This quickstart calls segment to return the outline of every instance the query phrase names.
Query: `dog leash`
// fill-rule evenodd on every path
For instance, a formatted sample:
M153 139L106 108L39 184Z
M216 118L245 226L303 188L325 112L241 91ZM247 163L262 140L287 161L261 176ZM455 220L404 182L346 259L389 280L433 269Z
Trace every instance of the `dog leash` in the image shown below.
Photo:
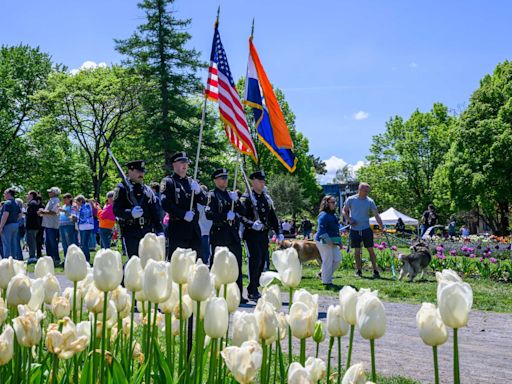
M393 280L396 280L395 261L395 258L394 253L392 253L392 257L391 266ZM384 234L386 238L388 245L390 245L389 237L388 237L387 231L384 231ZM389 236L393 236L391 235L390 235Z

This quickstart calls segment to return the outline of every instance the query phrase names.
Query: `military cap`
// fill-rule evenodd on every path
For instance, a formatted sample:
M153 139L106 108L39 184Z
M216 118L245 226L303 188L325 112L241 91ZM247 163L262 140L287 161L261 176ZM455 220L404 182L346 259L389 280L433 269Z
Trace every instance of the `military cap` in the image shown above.
M137 170L143 172L145 172L145 161L143 160L135 160L127 163L126 164L127 168L130 170Z
M189 162L189 158L187 156L186 152L180 151L179 152L175 152L171 157L171 159L170 159L172 163L177 162L183 162L181 161Z
M249 179L254 180L254 179L261 180L265 181L265 174L263 170L259 170L261 171L257 171L251 174L250 173Z
M228 170L225 168L218 168L211 174L212 179L216 179L216 178L224 176L228 176Z

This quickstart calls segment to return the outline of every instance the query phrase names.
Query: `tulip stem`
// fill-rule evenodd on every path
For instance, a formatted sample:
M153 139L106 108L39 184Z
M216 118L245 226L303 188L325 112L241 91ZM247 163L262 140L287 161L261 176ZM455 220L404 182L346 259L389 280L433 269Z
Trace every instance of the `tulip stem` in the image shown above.
M93 383L96 383L97 369L96 345L97 327L97 313L94 313L94 321L92 327L92 339L90 343L91 347L93 364L92 365L92 371Z
M102 317L102 329L101 352L100 374L100 378L102 383L104 382L104 374L105 352L105 346L106 332L107 314L108 292L104 292L104 299Z
M276 382L277 374L278 352L281 338L280 340L279 330L278 332L278 336L276 344L275 356L274 363L274 367L273 384L277 383Z
M375 384L376 382L376 376L375 357L375 348L374 339L370 339L371 357L372 376L372 380Z
M327 383L329 383L330 379L331 364L332 350L334 343L334 337L332 336L330 336L329 341L328 353L327 366Z
M439 384L439 378L438 361L437 346L434 346L432 347L433 351L434 368L435 378L435 384Z
M215 364L216 354L216 350L217 338L216 340L215 338L211 340L211 351L209 373L208 383L214 383Z
M286 379L286 374L284 361L282 348L281 343L281 338L278 330L278 336L279 334L277 345L277 351L279 359L279 363L280 377L281 383L284 384Z
M165 313L165 330L166 348L166 352L167 362L169 369L171 373L171 377L173 377L173 363L172 365L173 359L171 346L172 340L172 315L169 313Z
M197 300L196 309L196 318L195 345L195 362L196 372L194 380L196 383L199 376L199 372L200 366L199 367L200 355L200 349L199 345L200 339L200 312L201 302Z
M185 338L185 331L183 325L183 312L182 291L183 289L182 284L179 284L179 312L180 316L179 320L180 332L180 351L179 360L178 375L181 375L183 369L183 365L185 344L184 342Z
M131 377L131 375L133 368L133 352L134 348L133 343L133 328L134 322L135 300L135 291L132 291L131 311L130 320L130 324L129 345L129 350L127 358L128 364L129 362L129 367L128 371L129 373L129 377Z
M266 343L264 339L261 339L262 351L263 352L261 369L260 378L260 383L262 384L266 384L267 382L266 378L267 366L267 354L268 352Z
M341 380L341 336L337 336L338 357L338 372L337 383L340 384Z
M27 374L26 379L27 381L25 382L30 383L31 368L32 362L32 352L30 346L27 350L28 354L28 361L26 374ZM76 382L78 382L77 380Z
M306 351L305 352L306 346L306 339L304 338L302 339L300 339L300 362L304 367L305 363Z
M292 362L293 347L292 344L292 334L291 327L292 326L288 325L288 354L289 366ZM291 309L293 297L293 288L289 287L289 314Z
M460 384L460 378L459 363L458 342L458 328L454 328L454 335L453 340L454 346L453 344L454 361L453 365L454 369L454 384Z
M150 301L147 301L148 305L147 322L146 326L147 328L147 337L146 341L147 345L147 357L146 378L146 382L148 383L150 382L151 372L151 334L152 333L151 326L151 319L152 305Z
M354 335L355 325L351 325L350 328L350 332L349 347L347 359L346 369L348 370L350 368L352 351L353 341Z

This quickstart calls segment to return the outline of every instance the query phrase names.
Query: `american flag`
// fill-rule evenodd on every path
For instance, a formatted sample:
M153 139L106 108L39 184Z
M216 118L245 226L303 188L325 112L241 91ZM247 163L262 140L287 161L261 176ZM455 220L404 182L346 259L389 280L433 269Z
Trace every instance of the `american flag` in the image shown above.
M213 41L208 74L207 86L205 90L205 94L210 100L218 102L221 120L223 121L227 137L233 146L242 153L249 155L257 162L257 155L254 143L251 136L245 116L245 112L233 80L225 51L223 47L218 29L216 25Z

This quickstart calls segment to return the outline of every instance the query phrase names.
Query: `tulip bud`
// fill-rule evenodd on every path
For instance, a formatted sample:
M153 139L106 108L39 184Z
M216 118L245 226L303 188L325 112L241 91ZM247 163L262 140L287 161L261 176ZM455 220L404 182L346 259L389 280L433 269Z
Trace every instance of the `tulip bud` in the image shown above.
M126 288L120 286L111 292L111 299L114 303L120 318L123 318L129 315L131 310L131 297L127 292Z
M344 318L347 323L351 325L356 325L357 320L356 317L356 308L358 297L357 291L350 286L346 285L340 290L339 295L340 304L342 308Z
M298 362L294 362L290 364L288 371L288 377L287 384L314 384L313 380L310 378L309 371L305 368Z
M183 284L187 283L188 277L190 273L192 267L196 261L196 252L190 249L177 248L173 253L171 257L170 265L172 276L172 280L177 284Z
M38 278L42 278L44 277L49 273L53 275L55 274L54 269L54 264L53 259L49 256L45 256L40 258L39 258L36 263L34 271L34 275Z
M365 384L366 382L366 376L364 371L364 367L362 363L352 365L346 372L342 380L342 384Z
M224 288L225 286L223 285L220 290L220 295L221 297L225 297L228 305L228 309L229 313L234 313L232 312L236 311L240 304L241 298L241 296L239 288L235 281L234 283L229 283L227 286L227 295L224 294Z
M211 271L216 277L217 289L222 285L231 283L236 282L239 274L238 263L234 254L229 251L229 248L225 247L216 247L214 255L213 263Z
M314 310L302 302L294 302L291 307L288 318L288 322L290 325L291 331L293 336L299 339L304 339L312 336L314 332L316 317Z
M132 349L133 350L133 354L132 357L142 365L144 362L144 355L142 352L141 346L138 342L134 341Z
M440 290L438 300L439 312L444 324L449 327L454 328L459 328L467 325L469 313L471 309L473 301L473 293L470 285L466 283L456 282L446 282Z
M305 368L308 372L309 376L313 383L317 383L325 377L327 369L325 362L318 358L310 357L305 361Z
M52 300L55 295L59 296L61 293L61 289L60 284L56 276L49 274L48 274L43 278L44 296L45 294L44 300L45 304L46 304L50 305Z
M444 344L448 338L448 333L445 324L444 324L438 311L434 304L428 303L423 303L416 316L416 322L422 339L424 343L430 346L436 346Z
M77 282L83 280L87 275L87 269L89 265L81 248L74 244L73 244L68 247L67 253L65 258L64 269L66 276L70 281Z
M123 276L123 271L122 267L121 256L119 252L108 249L101 249L96 255L94 259L93 274L95 286L102 292L108 292L113 290L121 283Z
M91 285L84 298L84 303L89 312L98 314L103 311L103 307L104 297L103 293L98 290L95 285Z
M292 247L281 251L277 251L273 252L272 257L272 262L279 274L281 282L283 283L283 285L289 288L295 288L299 286L301 280L302 274L302 267L298 255L297 251Z
M196 263L192 267L190 271L187 282L187 289L188 293L192 300L197 301L204 301L210 297L212 292L212 289L209 270L207 266L203 264L202 260L198 259Z
M7 325L4 330L0 336L0 366L7 364L12 359L14 350L14 332L13 328L9 325Z
M224 337L227 331L229 318L226 300L224 298L220 298L212 297L207 302L205 311L204 324L205 333L212 338L219 338Z
M151 260L146 264L144 271L144 278L143 289L145 295L150 302L159 304L165 301L169 297L168 286L168 279L169 279L167 266L165 262L161 261L158 262Z
M323 323L319 320L315 323L315 324L313 336L313 341L316 343L320 343L324 341L325 340L325 336Z
M256 341L246 341L239 347L235 346L225 347L221 354L228 368L237 382L244 384L251 383L255 378L261 367L263 354L261 346Z
M366 339L378 339L384 335L386 327L386 316L384 307L382 303L374 293L366 292L359 297L356 307L357 324L362 337Z
M7 258L0 259L0 289L4 290L5 289L6 289L11 279L15 274L13 258L9 257Z
M31 296L31 280L25 275L19 274L12 277L7 287L6 302L8 306L15 307L21 304L23 305L29 303Z
M122 318L122 331L124 335L125 336L129 336L131 327L132 326L131 319L129 316ZM133 329L134 331L137 327L137 324L134 320L133 325Z
M236 311L233 315L233 332L232 337L231 344L235 346L241 346L245 342L250 340L259 341L259 331L258 322L255 314L241 311Z
M61 319L65 317L65 316L69 316L70 312L71 309L69 300L63 296L54 296L51 303L51 310L57 319Z
M147 233L139 243L138 253L140 257L141 263L142 268L145 269L147 264L149 260L160 261L165 261L165 246L162 250L161 241L157 235L153 233ZM133 256L132 254L128 256Z
M35 312L29 310L25 307L19 304L18 309L20 316L13 319L13 327L19 344L25 347L32 347L38 344L41 338L41 327L40 323L44 316L40 310Z
M327 312L327 331L331 337L339 337L343 336L347 334L349 330L349 325L344 319L342 307L339 305L336 306L330 305Z
M143 288L143 271L140 258L136 256L132 256L128 261L125 266L124 275L124 285L127 290L133 292L141 291Z

